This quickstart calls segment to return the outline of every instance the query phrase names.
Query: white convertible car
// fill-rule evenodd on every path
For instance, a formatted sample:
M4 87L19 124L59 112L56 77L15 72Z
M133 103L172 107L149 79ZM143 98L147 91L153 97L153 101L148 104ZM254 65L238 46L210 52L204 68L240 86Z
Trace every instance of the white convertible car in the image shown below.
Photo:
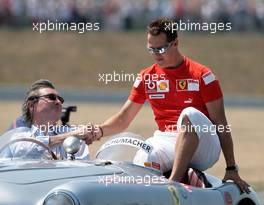
M255 192L251 187L251 194L241 193L237 186L231 182L222 183L222 181L210 175L205 175L212 187L208 188L201 188L179 183L169 183L165 177L158 171L152 168L141 167L133 164L133 158L136 152L141 149L151 152L151 146L147 144L138 136L131 133L122 133L114 136L105 143L98 151L95 160L91 161L82 161L74 160L74 155L79 147L79 140L72 137L66 139L64 143L65 149L69 155L69 160L58 160L49 148L29 135L19 128L9 132L0 137L0 205L260 205L260 202ZM42 154L37 157L31 157L26 150L22 150L15 156L5 154L8 149L15 147L19 147L19 143L29 143L38 147Z

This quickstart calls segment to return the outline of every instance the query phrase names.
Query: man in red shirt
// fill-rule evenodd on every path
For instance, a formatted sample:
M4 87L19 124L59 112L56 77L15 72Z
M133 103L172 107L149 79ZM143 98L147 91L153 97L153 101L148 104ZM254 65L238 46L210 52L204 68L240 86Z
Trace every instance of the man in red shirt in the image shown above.
M138 164L144 164L144 162L153 162L164 172L172 169L171 175L169 179L181 182L188 167L196 168L202 171L209 168L218 160L221 148L223 151L227 166L224 180L232 179L239 186L242 191L249 192L248 184L239 177L238 170L234 157L233 144L229 126L226 119L225 115L222 92L219 83L217 79L210 69L182 55L178 49L178 45L177 32L171 30L169 26L174 22L166 19L160 19L153 22L148 26L147 47L154 59L156 63L149 67L141 71L139 76L134 84L130 95L127 101L118 113L114 115L100 125L100 131L93 134L87 141L88 144L101 137L118 133L126 129L139 111L146 100L148 100L153 110L156 122L159 128L152 137L147 140L154 148L151 154L138 153L134 162Z

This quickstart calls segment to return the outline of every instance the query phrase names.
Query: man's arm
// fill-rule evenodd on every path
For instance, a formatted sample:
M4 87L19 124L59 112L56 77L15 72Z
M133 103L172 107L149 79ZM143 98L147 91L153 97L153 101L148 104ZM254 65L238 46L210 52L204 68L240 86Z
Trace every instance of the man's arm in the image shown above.
M219 126L226 128L224 129L220 129L220 127L219 128L221 132L218 132L218 134L223 153L226 161L226 165L229 166L235 165L235 160L234 156L233 143L231 135L231 130L228 124L226 119L223 101L223 98L210 102L206 104L208 112L209 112L209 116L212 122L217 126Z
M134 118L141 108L143 104L136 103L130 100L127 100L126 102L120 110L120 111L108 119L103 123L100 125L96 125L93 127L99 127L102 129L96 129L96 131L92 134L88 134L86 140L86 144L90 144L95 140L99 140L101 137L115 134L121 132L126 129Z
M67 132L65 133L59 134L52 136L49 137L49 144L47 144L51 147L61 144L67 137L74 136L80 139L84 139L86 138L86 134L90 132L89 130L88 132L86 128L81 128L79 129L78 129L74 131Z
M102 124L99 126L102 128L104 135L105 136L106 136L118 133L126 129L134 118L141 108L143 104L139 104L129 100L128 99L119 112L108 119Z
M227 166L232 166L236 164L235 160L234 153L233 143L231 135L231 130L228 124L226 119L224 107L223 98L217 100L207 103L206 102L207 109L209 113L209 116L211 120L219 129L217 129L220 142ZM248 194L249 190L248 187L250 186L244 181L240 178L237 171L226 171L226 173L224 179L225 180L231 179L232 180L239 186L242 191L246 191ZM224 128L223 130L222 128L223 126ZM221 129L220 128L221 125Z
M53 136L51 136L49 142L49 146L53 147L54 146L61 143L64 139L70 136L75 136L81 139L88 138L84 140L86 140L87 144L91 144L93 140L99 139L99 138L103 136L101 135L106 136L118 133L126 129L134 118L141 108L143 104L140 104L127 100L119 112L111 117L102 124L100 126L102 130L98 129L97 128L97 132L95 132L96 136L94 137L91 132L84 129L85 130L77 130L77 131L60 134Z

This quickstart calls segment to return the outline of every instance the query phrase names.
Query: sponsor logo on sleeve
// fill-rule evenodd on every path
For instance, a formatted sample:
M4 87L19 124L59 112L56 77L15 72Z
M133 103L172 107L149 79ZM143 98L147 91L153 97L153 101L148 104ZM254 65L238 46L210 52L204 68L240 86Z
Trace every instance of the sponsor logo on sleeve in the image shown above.
M210 84L211 83L216 80L216 79L214 74L210 72L207 73L202 76L202 77L205 84L206 85Z

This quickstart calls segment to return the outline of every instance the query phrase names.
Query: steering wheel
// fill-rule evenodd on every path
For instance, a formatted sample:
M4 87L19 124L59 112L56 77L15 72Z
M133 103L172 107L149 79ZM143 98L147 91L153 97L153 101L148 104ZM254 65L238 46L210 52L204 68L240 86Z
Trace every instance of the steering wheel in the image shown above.
M49 152L50 155L52 156L53 160L58 160L57 156L54 153L50 148L51 147L49 147L40 141L37 140L33 138L28 138L28 137L26 138L20 138L12 140L8 143L1 148L3 149L0 149L0 153L7 147L17 142L23 142L21 141L31 142L36 144L40 146Z

